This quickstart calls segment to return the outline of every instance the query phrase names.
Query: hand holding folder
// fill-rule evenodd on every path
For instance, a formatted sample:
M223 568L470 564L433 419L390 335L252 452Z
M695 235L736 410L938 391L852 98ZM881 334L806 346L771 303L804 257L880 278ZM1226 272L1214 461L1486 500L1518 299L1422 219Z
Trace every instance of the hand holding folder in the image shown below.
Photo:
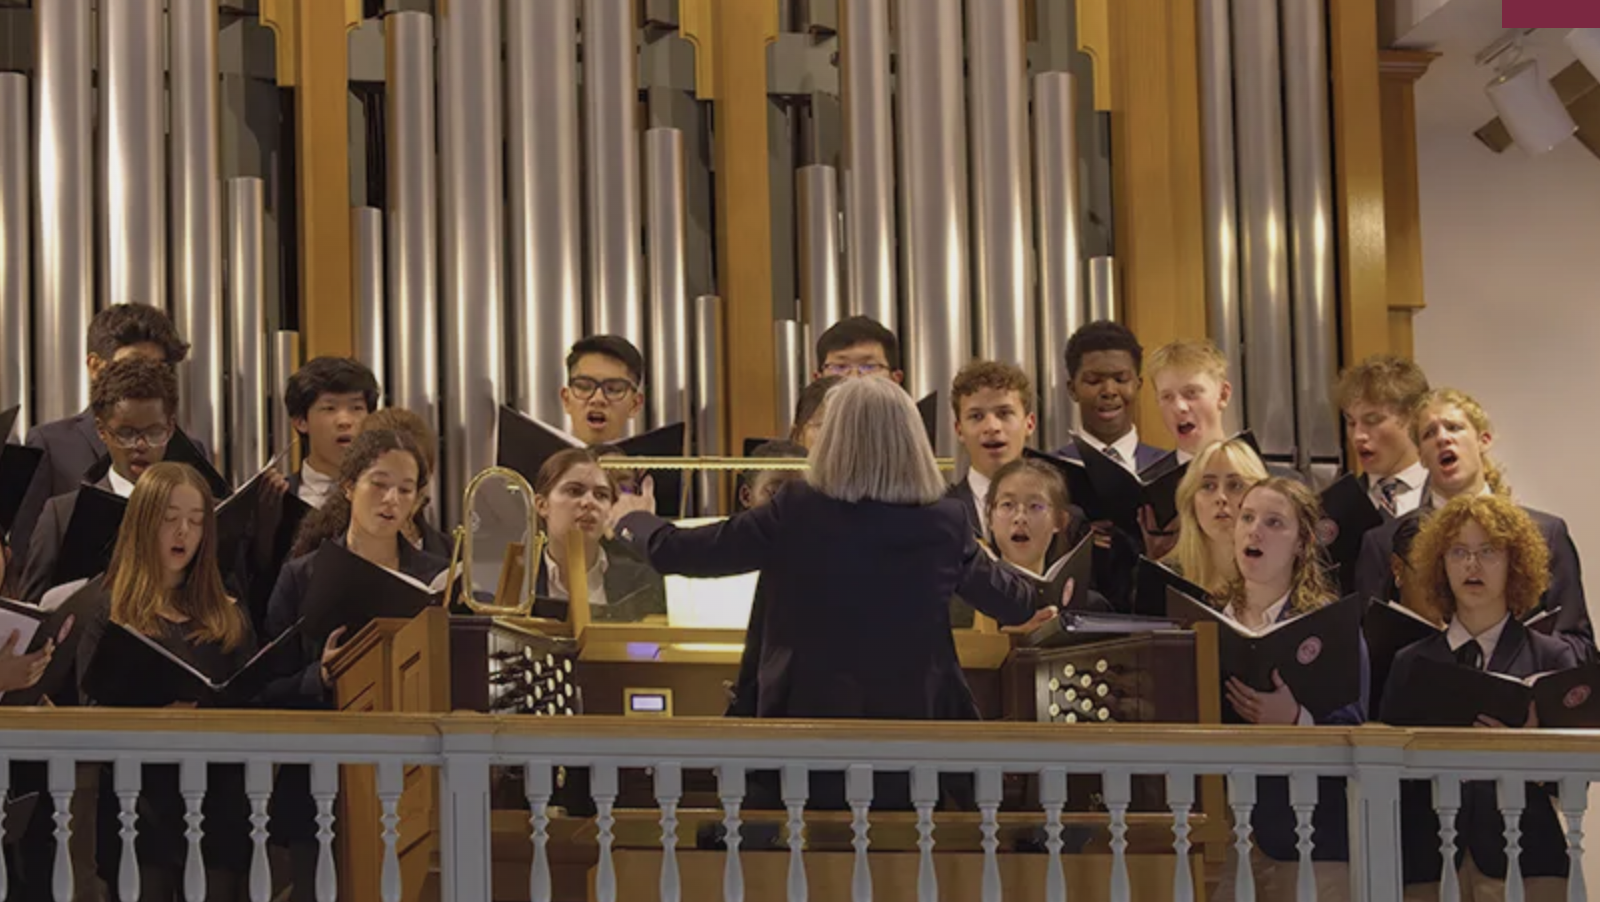
M324 543L317 552L312 575L302 609L305 613L302 630L319 647L338 627L344 627L351 636L372 620L380 618L411 619L428 607L443 603L444 592L410 577L365 560L341 544L330 541Z

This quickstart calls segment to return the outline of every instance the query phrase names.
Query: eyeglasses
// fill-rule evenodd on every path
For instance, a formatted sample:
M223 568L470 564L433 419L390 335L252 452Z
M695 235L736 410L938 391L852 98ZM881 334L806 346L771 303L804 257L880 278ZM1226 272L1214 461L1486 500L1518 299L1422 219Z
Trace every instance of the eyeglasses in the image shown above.
M837 363L824 365L823 372L831 376L847 377L852 375L871 376L888 369L886 365L874 362L865 363Z
M153 448L166 446L173 434L173 429L169 426L160 426L143 430L123 429L108 433L114 443L123 448L130 449L136 448L142 440L147 447Z
M1474 550L1461 546L1455 546L1447 550L1447 557L1450 562L1459 565L1463 565L1470 561L1475 560L1485 566L1492 566L1503 560L1505 555L1505 549L1494 546L1487 546Z
M626 399L637 390L637 386L629 380L619 378L599 380L589 377L580 376L571 378L568 383L568 388L578 399L587 401L592 398L597 390L602 391L608 401L620 401Z
M1011 516L1020 511L1032 516L1042 516L1049 513L1051 509L1050 505L1036 502L1025 503L1007 500L998 502L995 506L995 511L1003 516Z

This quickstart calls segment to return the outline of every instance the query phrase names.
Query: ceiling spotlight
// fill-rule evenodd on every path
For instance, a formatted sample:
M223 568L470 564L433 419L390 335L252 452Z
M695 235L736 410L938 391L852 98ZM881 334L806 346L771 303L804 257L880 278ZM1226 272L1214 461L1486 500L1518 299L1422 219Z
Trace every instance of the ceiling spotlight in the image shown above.
M1596 79L1600 79L1600 28L1574 28L1566 36L1565 41L1578 59Z
M1530 60L1507 61L1503 68L1497 64L1498 76L1486 86L1486 92L1500 118L1515 143L1530 155L1544 154L1577 132L1578 127L1550 83L1541 73L1537 61Z

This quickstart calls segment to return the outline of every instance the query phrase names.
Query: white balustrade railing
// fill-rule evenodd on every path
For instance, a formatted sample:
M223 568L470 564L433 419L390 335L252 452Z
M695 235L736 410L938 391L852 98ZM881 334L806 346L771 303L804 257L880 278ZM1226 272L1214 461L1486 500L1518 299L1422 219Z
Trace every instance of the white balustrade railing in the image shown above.
M1164 776L1174 867L1170 898L1192 901L1200 890L1188 864L1202 804L1195 777L1225 776L1236 856L1234 899L1255 899L1250 814L1258 804L1257 777L1287 776L1298 864L1297 899L1315 899L1312 819L1318 803L1317 777L1345 777L1348 784L1351 898L1367 902L1401 899L1400 787L1403 780L1431 781L1444 861L1453 861L1464 780L1493 783L1510 854L1505 898L1521 899L1524 883L1517 857L1527 783L1555 784L1571 869L1567 899L1586 899L1582 873L1588 785L1600 775L1600 732L1414 731L1375 726L1352 728L1061 727L1029 724L797 723L686 719L647 721L606 718L542 719L465 714L439 715L70 710L11 710L0 714L0 789L19 789L9 767L17 762L47 762L44 794L53 804L54 861L48 874L55 899L74 898L72 797L80 763L109 762L122 859L115 880L123 898L138 897L138 803L145 764L177 765L185 856L180 891L193 902L206 898L205 810L208 764L243 765L250 842L249 898L265 902L273 888L267 851L274 766L309 765L318 850L315 898L330 902L338 895L336 835L340 830L372 830L383 857L377 873L355 876L387 902L405 898L400 862L401 812L409 767L437 767L438 861L446 899L489 900L492 881L491 768L519 769L529 810L524 829L531 853L526 882L532 902L553 902L551 840L561 769L585 769L595 811L589 841L597 850L592 897L607 902L618 899L619 773L652 771L653 830L659 829L659 899L670 902L688 898L684 858L678 847L689 772L713 772L720 806L722 899L732 902L753 898L808 899L807 851L808 777L818 771L842 775L851 840L850 897L857 902L873 899L875 776L908 774L919 902L958 897L940 882L939 856L955 848L940 835L940 776L969 775L976 804L983 902L1009 898L999 834L1002 820L1004 776L1034 775L1045 900L1066 902L1069 882L1063 871L1069 775L1101 777L1096 843L1111 865L1102 896L1120 902L1132 898L1129 828L1155 815L1130 813L1135 776ZM747 786L762 771L780 773L782 809L769 814L788 834L769 849L747 848ZM336 824L341 764L374 766L377 815L371 824ZM747 891L746 880L758 856L785 856L780 884ZM1444 869L1441 898L1456 899L1460 890L1452 867ZM7 891L6 871L0 871L0 902Z

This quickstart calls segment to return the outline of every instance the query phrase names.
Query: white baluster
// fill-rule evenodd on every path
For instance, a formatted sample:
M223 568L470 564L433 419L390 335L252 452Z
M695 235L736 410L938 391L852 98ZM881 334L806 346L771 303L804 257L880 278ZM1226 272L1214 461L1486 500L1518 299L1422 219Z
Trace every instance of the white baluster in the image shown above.
M9 797L10 789L9 779L10 773L10 762L8 758L0 755L0 816L3 816L3 800ZM0 851L0 902L6 902L8 895L8 890L10 879L4 854Z
M315 821L318 827L316 837L319 843L319 849L315 880L315 897L318 902L335 902L337 895L337 876L333 850L334 831L333 826L335 818L333 808L338 789L338 774L337 765L330 761L319 759L311 763L311 790L316 808Z
M809 777L807 768L802 765L784 765L781 778L781 792L787 811L787 842L790 851L787 887L787 902L808 902L808 885L803 856L805 840L804 809L809 793Z
M874 794L873 779L873 768L869 765L852 765L847 770L847 780L846 795L852 811L852 845L855 851L854 865L852 875L852 902L871 902L873 889L868 854L870 825L869 820L870 805Z
M530 875L530 902L551 902L552 892L550 867L547 849L549 818L548 808L553 788L553 764L544 760L531 760L525 766L525 792L530 808L531 839L533 847L533 858Z
M48 764L48 787L53 803L54 836L56 843L52 877L52 891L55 900L72 900L76 891L70 850L71 828L71 799L76 786L76 762L70 758L56 758L50 760Z
M272 762L255 758L246 764L246 793L252 811L249 816L253 849L248 883L251 902L269 902L271 894L271 877L267 846L269 835L268 827L269 821L268 807L273 786Z
M1067 772L1060 768L1048 768L1040 772L1040 800L1046 815L1046 828L1048 857L1046 880L1047 902L1067 902L1066 887L1061 856L1063 846L1062 835L1062 811L1067 799Z
M998 768L980 768L976 774L976 800L981 816L982 847L984 852L984 866L981 889L982 902L1002 902L1002 888L998 860L998 808L1003 796L1002 773Z
M1313 817L1318 800L1318 781L1315 772L1297 771L1290 776L1290 802L1296 818L1297 849L1299 856L1297 879L1297 902L1314 902L1317 898L1316 882L1312 857L1314 846L1314 835Z
M741 805L746 792L746 775L742 766L724 765L718 769L719 794L725 813L724 819L726 854L724 881L724 902L743 902L745 895L744 880L740 855L742 840L742 822L740 814Z
M185 805L185 838L188 844L184 873L184 894L187 902L205 902L206 888L205 869L201 851L201 843L203 836L203 818L202 807L206 790L207 767L205 761L186 757L180 763L180 793Z
M1507 868L1505 882L1505 902L1524 902L1524 887L1520 859L1521 815L1526 806L1526 784L1524 778L1512 776L1501 776L1497 782L1497 799L1504 821L1504 832L1506 839Z
M917 816L918 846L919 850L918 891L919 902L938 902L939 891L933 856L933 850L935 845L933 811L939 799L939 771L934 767L923 765L914 768L911 774L911 793Z
M663 854L659 885L659 895L661 902L680 902L681 886L678 863L676 856L678 820L677 811L683 792L682 767L676 763L664 763L655 768L655 792L660 810L661 842Z
M1190 856L1191 845L1190 836L1191 832L1190 817L1195 798L1195 774L1184 771L1169 771L1166 780L1166 790L1169 807L1173 817L1174 851L1176 862L1174 873L1173 902L1193 902L1194 892Z
M1235 848L1236 853L1235 902L1255 902L1256 897L1251 858L1251 818L1256 799L1256 776L1248 772L1233 772L1228 775L1228 788L1231 808L1234 816Z
M122 850L118 871L118 886L120 897L126 900L137 899L139 895L140 878L136 850L137 826L137 802L141 788L142 766L139 762L128 759L118 759L114 765L114 791L119 803L119 819Z
M1111 835L1112 865L1110 896L1111 902L1130 902L1131 891L1126 854L1128 844L1125 837L1128 828L1126 817L1131 801L1131 775L1126 771L1110 770L1103 775L1103 799L1110 816L1109 830Z
M376 793L380 806L381 840L384 848L380 880L380 898L385 902L398 902L402 897L402 878L397 849L399 836L398 829L399 820L398 805L404 789L404 767L401 761L390 757L378 761Z
M617 894L615 867L612 855L614 817L613 809L618 789L618 773L615 765L597 764L592 767L591 782L591 793L597 809L596 825L598 832L599 860L597 865L595 891L598 902L616 902Z
M1440 902L1460 902L1460 885L1455 864L1456 844L1456 820L1461 804L1461 784L1458 778L1447 775L1438 775L1433 782L1434 804L1440 823L1439 831L1443 864L1440 880Z
M1587 895L1583 873L1584 839L1583 821L1586 813L1589 781L1582 777L1563 777L1560 787L1560 802L1567 826L1566 838L1569 858L1568 902L1585 902Z

